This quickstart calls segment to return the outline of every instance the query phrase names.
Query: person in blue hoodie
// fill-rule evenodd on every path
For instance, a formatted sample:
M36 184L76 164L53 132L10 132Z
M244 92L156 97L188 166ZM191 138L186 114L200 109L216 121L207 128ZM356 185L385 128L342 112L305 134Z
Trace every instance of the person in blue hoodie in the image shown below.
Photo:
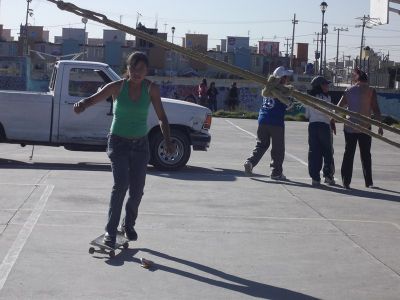
M271 169L271 179L278 180L286 180L282 167L285 154L285 127L284 118L287 106L276 98L268 97L264 97L262 106L259 112L257 136L257 143L250 157L245 161L244 166L245 174L250 176L254 167L257 165L272 143L271 154L271 161L270 165ZM293 74L293 70L288 70L281 66L274 70L272 77L273 76L280 79L280 84L286 85Z

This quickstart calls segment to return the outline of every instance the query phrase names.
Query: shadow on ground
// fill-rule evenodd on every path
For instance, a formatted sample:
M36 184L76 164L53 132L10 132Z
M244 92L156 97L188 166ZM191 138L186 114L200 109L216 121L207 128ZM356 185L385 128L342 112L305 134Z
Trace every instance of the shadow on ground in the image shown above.
M110 164L96 163L85 162L85 163L81 162L77 163L61 163L39 162L29 162L21 161L6 159L0 159L0 168L7 169L25 169L48 170L68 170L91 171L111 171Z
M181 170L177 171L160 171L150 165L148 168L148 175L156 176L178 180L193 181L235 181L237 178L245 176L243 172L238 170L219 168L207 168L191 166L187 166ZM62 170L85 171L89 171L110 172L111 168L109 163L97 163L85 162L71 163L29 162L6 159L0 159L0 168L7 169L25 169L48 170ZM261 175L257 177L266 177Z
M266 299L281 299L306 300L319 299L314 297L297 292L246 279L241 277L226 273L217 269L191 261L172 256L156 251L145 248L140 248L138 249L127 249L120 252L117 256L112 259L105 258L107 264L118 267L130 262L141 264L140 258L136 257L139 252L143 252L146 255L152 255L156 261L158 258L168 260L210 275L209 277L201 275L171 267L155 262L148 271L155 272L161 271L177 275L206 284L254 297ZM219 277L221 280L214 279L210 277Z
M400 202L400 196L398 196L400 193L397 191L390 190L377 187L369 190L362 190L353 188L349 190L345 189L338 185L333 186L321 185L320 187L316 188L310 185L303 182L299 182L290 180L282 181L263 180L255 178L250 178L251 180L256 181L261 183L272 184L283 184L286 186L292 186L323 190L332 192L348 196L351 196L363 198L367 198L377 200L382 200L396 202ZM394 193L398 195L387 194L382 192ZM379 193L378 191L383 191Z
M183 169L179 171L173 172L165 172L157 170L153 167L148 167L148 174L150 175L179 180L192 181L235 181L237 178L246 177L243 171L239 170L222 168L207 168L192 166L188 166ZM260 175L255 176L264 178L267 176Z

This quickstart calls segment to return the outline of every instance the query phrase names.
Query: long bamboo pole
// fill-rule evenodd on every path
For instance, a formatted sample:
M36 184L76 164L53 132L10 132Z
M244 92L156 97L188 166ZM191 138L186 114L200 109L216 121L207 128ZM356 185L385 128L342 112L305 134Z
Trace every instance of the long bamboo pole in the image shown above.
M175 51L195 60L214 66L241 77L267 86L269 83L266 77L250 72L211 57L205 54L186 48L181 47L177 45L161 39L156 36L148 34L146 32L135 29L108 19L105 15L89 10L81 8L71 3L58 0L46 0L57 5L58 8L100 23L108 26L136 36L167 49ZM400 130L397 129L380 122L326 102L314 97L308 98L307 96L308 101L296 91L297 98L300 102L305 101L304 104L309 105L339 121L344 120L348 122L347 125L358 130L356 124L347 120L328 110L331 109L348 115L354 118L386 129L395 133L400 134ZM371 131L367 130L368 134L383 141L400 148L400 144L392 141L379 135L375 134ZM277 86L272 88L277 90ZM287 102L283 99L279 99L285 102ZM292 90L293 95L296 93Z

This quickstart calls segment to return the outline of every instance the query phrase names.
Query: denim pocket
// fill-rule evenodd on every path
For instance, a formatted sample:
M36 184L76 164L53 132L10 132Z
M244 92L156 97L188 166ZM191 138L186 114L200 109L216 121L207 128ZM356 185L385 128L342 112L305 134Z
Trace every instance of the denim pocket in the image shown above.
M107 145L107 151L106 151L109 158L110 156L110 159L113 154L122 152L124 148L124 140L114 135L109 135Z
M146 136L139 139L133 140L130 143L130 150L134 152L141 152L141 153L145 152L149 152L149 144L147 136Z

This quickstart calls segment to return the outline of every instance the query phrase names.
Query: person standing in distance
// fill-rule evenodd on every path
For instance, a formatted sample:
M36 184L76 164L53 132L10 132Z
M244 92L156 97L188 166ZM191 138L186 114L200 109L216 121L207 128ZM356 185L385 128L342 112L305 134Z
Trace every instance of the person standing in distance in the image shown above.
M335 171L334 160L333 137L332 132L336 135L336 128L335 121L323 113L313 108L306 106L306 116L309 120L308 133L309 152L308 153L308 164L309 174L312 179L312 186L320 186L320 172L323 166L323 175L325 179L325 183L329 185L335 185L334 175ZM329 94L328 95L330 82L321 76L316 76L311 82L312 89L309 92L309 94L326 102L331 103L331 98Z
M264 97L262 106L259 112L257 135L257 142L251 156L245 161L244 166L245 174L250 176L254 167L257 165L269 147L272 141L271 156L271 161L270 165L271 169L271 179L278 180L286 180L282 167L285 154L285 129L284 118L287 106L276 98L268 97ZM274 71L272 76L280 80L280 84L284 85L288 83L290 78L293 74L293 70L286 70L282 65Z
M108 139L107 154L110 159L114 182L111 194L104 240L105 245L114 248L124 199L129 188L129 196L125 208L126 214L122 226L125 236L130 240L137 240L138 237L134 227L138 214L138 209L143 195L147 166L150 156L147 132L148 134L147 119L151 102L159 119L160 127L165 139L165 149L168 154L172 154L176 150L171 142L169 124L161 101L159 86L146 79L149 63L147 56L140 52L134 52L127 59L127 70L128 78L110 83L95 94L78 102L74 106L74 110L78 115L88 108L112 96L114 101L113 112L113 119Z
M365 184L368 188L373 187L371 149L371 136L360 132L348 126L344 125L345 149L341 168L341 172L343 187L349 190L352 178L354 157L357 145L357 141L359 146L362 166ZM368 83L368 77L366 73L356 68L353 73L353 79L355 85L346 90L339 102L337 106L345 107L349 110L371 118L371 113L373 113L376 120L381 121L381 114L377 100L377 94L375 89L370 87ZM369 124L350 117L348 118L351 122L356 123L367 129L371 129L371 125ZM383 136L383 130L380 126L378 133Z

